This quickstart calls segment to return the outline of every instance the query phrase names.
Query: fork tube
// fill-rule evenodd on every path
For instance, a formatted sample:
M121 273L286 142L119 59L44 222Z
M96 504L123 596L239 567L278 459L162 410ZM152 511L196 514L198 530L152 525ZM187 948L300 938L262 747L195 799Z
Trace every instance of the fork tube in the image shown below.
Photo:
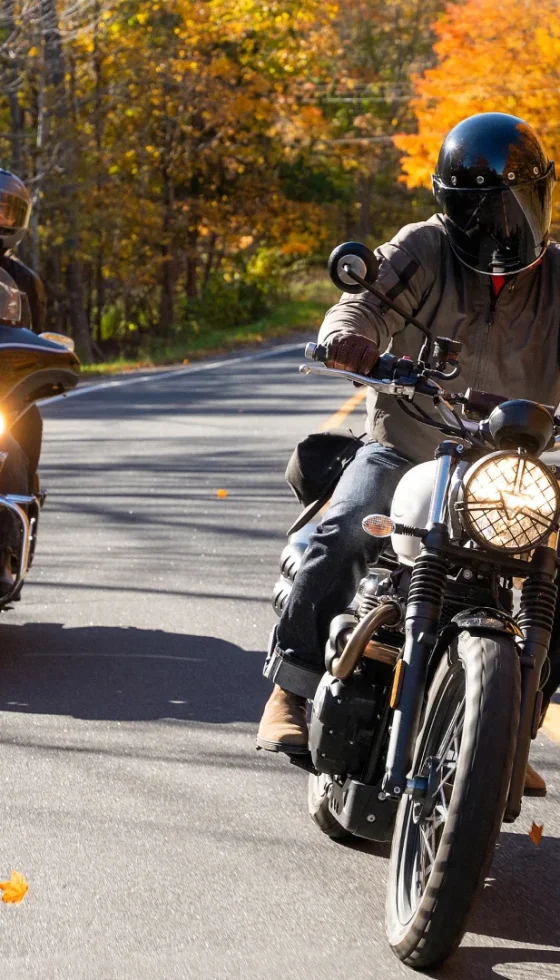
M558 534L554 533L547 544L536 549L532 561L533 571L523 585L518 621L525 637L521 659L521 704L518 736L504 821L513 822L520 813L531 740L535 736L538 726L541 701L539 690L541 674L549 649L555 614L558 589L556 585Z
M448 492L451 474L454 462L452 455L446 455L439 456L437 463L437 470L435 484L432 496L428 520L428 528L438 524L442 525L445 524L447 513Z
M444 443L439 449L438 469L429 514L429 530L420 554L415 563L408 594L405 629L406 637L400 673L403 679L399 690L393 690L392 705L395 709L388 751L386 772L383 784L383 792L397 798L404 792L406 778L411 766L425 689L429 657L436 641L446 585L447 562L441 551L450 539L445 522L447 507L447 494L456 448L453 443Z

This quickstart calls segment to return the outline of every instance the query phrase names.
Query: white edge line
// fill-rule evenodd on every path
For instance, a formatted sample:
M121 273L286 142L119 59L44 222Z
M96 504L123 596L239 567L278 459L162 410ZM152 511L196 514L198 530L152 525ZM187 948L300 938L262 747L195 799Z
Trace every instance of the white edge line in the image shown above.
M46 406L74 397L80 396L115 387L120 387L145 382L158 381L222 367L267 358L279 354L302 349L305 345L301 342L296 344L288 344L280 345L271 349L219 361L212 361L176 369L161 373L157 371L147 375L88 385L75 388L67 394L41 400L37 403Z

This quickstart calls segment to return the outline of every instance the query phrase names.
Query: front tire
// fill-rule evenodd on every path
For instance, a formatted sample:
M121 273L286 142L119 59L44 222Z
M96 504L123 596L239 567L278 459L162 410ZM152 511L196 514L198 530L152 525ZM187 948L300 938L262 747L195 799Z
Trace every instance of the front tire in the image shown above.
M415 774L430 774L430 791L422 802L407 796L400 802L392 847L386 911L387 937L397 957L416 969L432 968L448 958L461 941L473 899L490 865L503 816L509 785L519 720L520 696L520 667L513 639L500 634L472 635L465 631L458 636L437 670L429 692L422 729L418 738L413 769Z

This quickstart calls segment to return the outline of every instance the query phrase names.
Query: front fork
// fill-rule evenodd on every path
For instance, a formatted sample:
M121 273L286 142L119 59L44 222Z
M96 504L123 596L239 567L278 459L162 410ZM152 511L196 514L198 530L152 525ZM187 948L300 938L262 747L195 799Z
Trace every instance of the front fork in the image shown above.
M40 495L29 496L8 494L9 495L0 495L0 509L9 511L15 519L19 527L21 543L18 559L18 565L13 584L9 591L1 597L0 607L4 608L18 592L28 570L32 559L35 548L39 514L39 505ZM25 508L29 509L29 517Z
M531 740L536 737L541 718L543 700L540 683L543 668L548 655L556 611L558 589L556 585L557 565L558 531L549 538L547 545L535 549L532 561L532 572L523 584L518 622L523 634L521 658L521 699L519 727L509 792L504 818L504 822L513 822L520 813Z
M405 631L406 636L401 668L396 673L391 706L395 708L387 757L387 763L383 786L384 794L398 799L407 789L407 776L411 768L424 697L429 659L436 642L445 591L447 562L444 554L449 541L446 522L446 506L450 478L458 447L452 443L443 443L428 524L428 530L421 553L415 564L411 579L407 605ZM531 573L524 582L518 620L523 636L521 655L521 703L518 735L504 820L512 823L520 813L531 740L536 737L542 709L541 675L549 650L556 609L557 594L556 577L559 534L555 532L544 546L536 548L531 563Z
M406 789L407 775L411 767L414 748L418 732L427 676L429 658L436 642L445 592L447 563L442 550L449 540L446 522L448 492L453 465L462 447L452 443L444 443L440 448L437 472L428 521L428 530L420 555L415 562L408 595L405 625L405 643L402 660L396 671L391 706L395 707L388 750L386 772L383 784L383 793L394 798L400 797Z

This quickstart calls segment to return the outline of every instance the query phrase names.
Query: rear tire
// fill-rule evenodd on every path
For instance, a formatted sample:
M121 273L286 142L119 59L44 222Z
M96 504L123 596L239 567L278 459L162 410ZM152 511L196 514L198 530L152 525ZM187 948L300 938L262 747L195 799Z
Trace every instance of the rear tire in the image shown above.
M400 802L392 847L386 910L386 926L389 943L398 958L417 970L436 966L448 958L462 939L471 905L490 865L503 816L509 785L519 720L520 692L520 667L513 640L501 634L471 635L465 631L456 639L437 670L429 692L422 729L418 737L413 770L415 774L433 773L432 792L420 803L407 796Z
M328 804L328 789L333 777L319 772L317 775L310 774L308 784L308 810L313 821L326 836L335 841L347 841L354 836L340 824L330 810Z

